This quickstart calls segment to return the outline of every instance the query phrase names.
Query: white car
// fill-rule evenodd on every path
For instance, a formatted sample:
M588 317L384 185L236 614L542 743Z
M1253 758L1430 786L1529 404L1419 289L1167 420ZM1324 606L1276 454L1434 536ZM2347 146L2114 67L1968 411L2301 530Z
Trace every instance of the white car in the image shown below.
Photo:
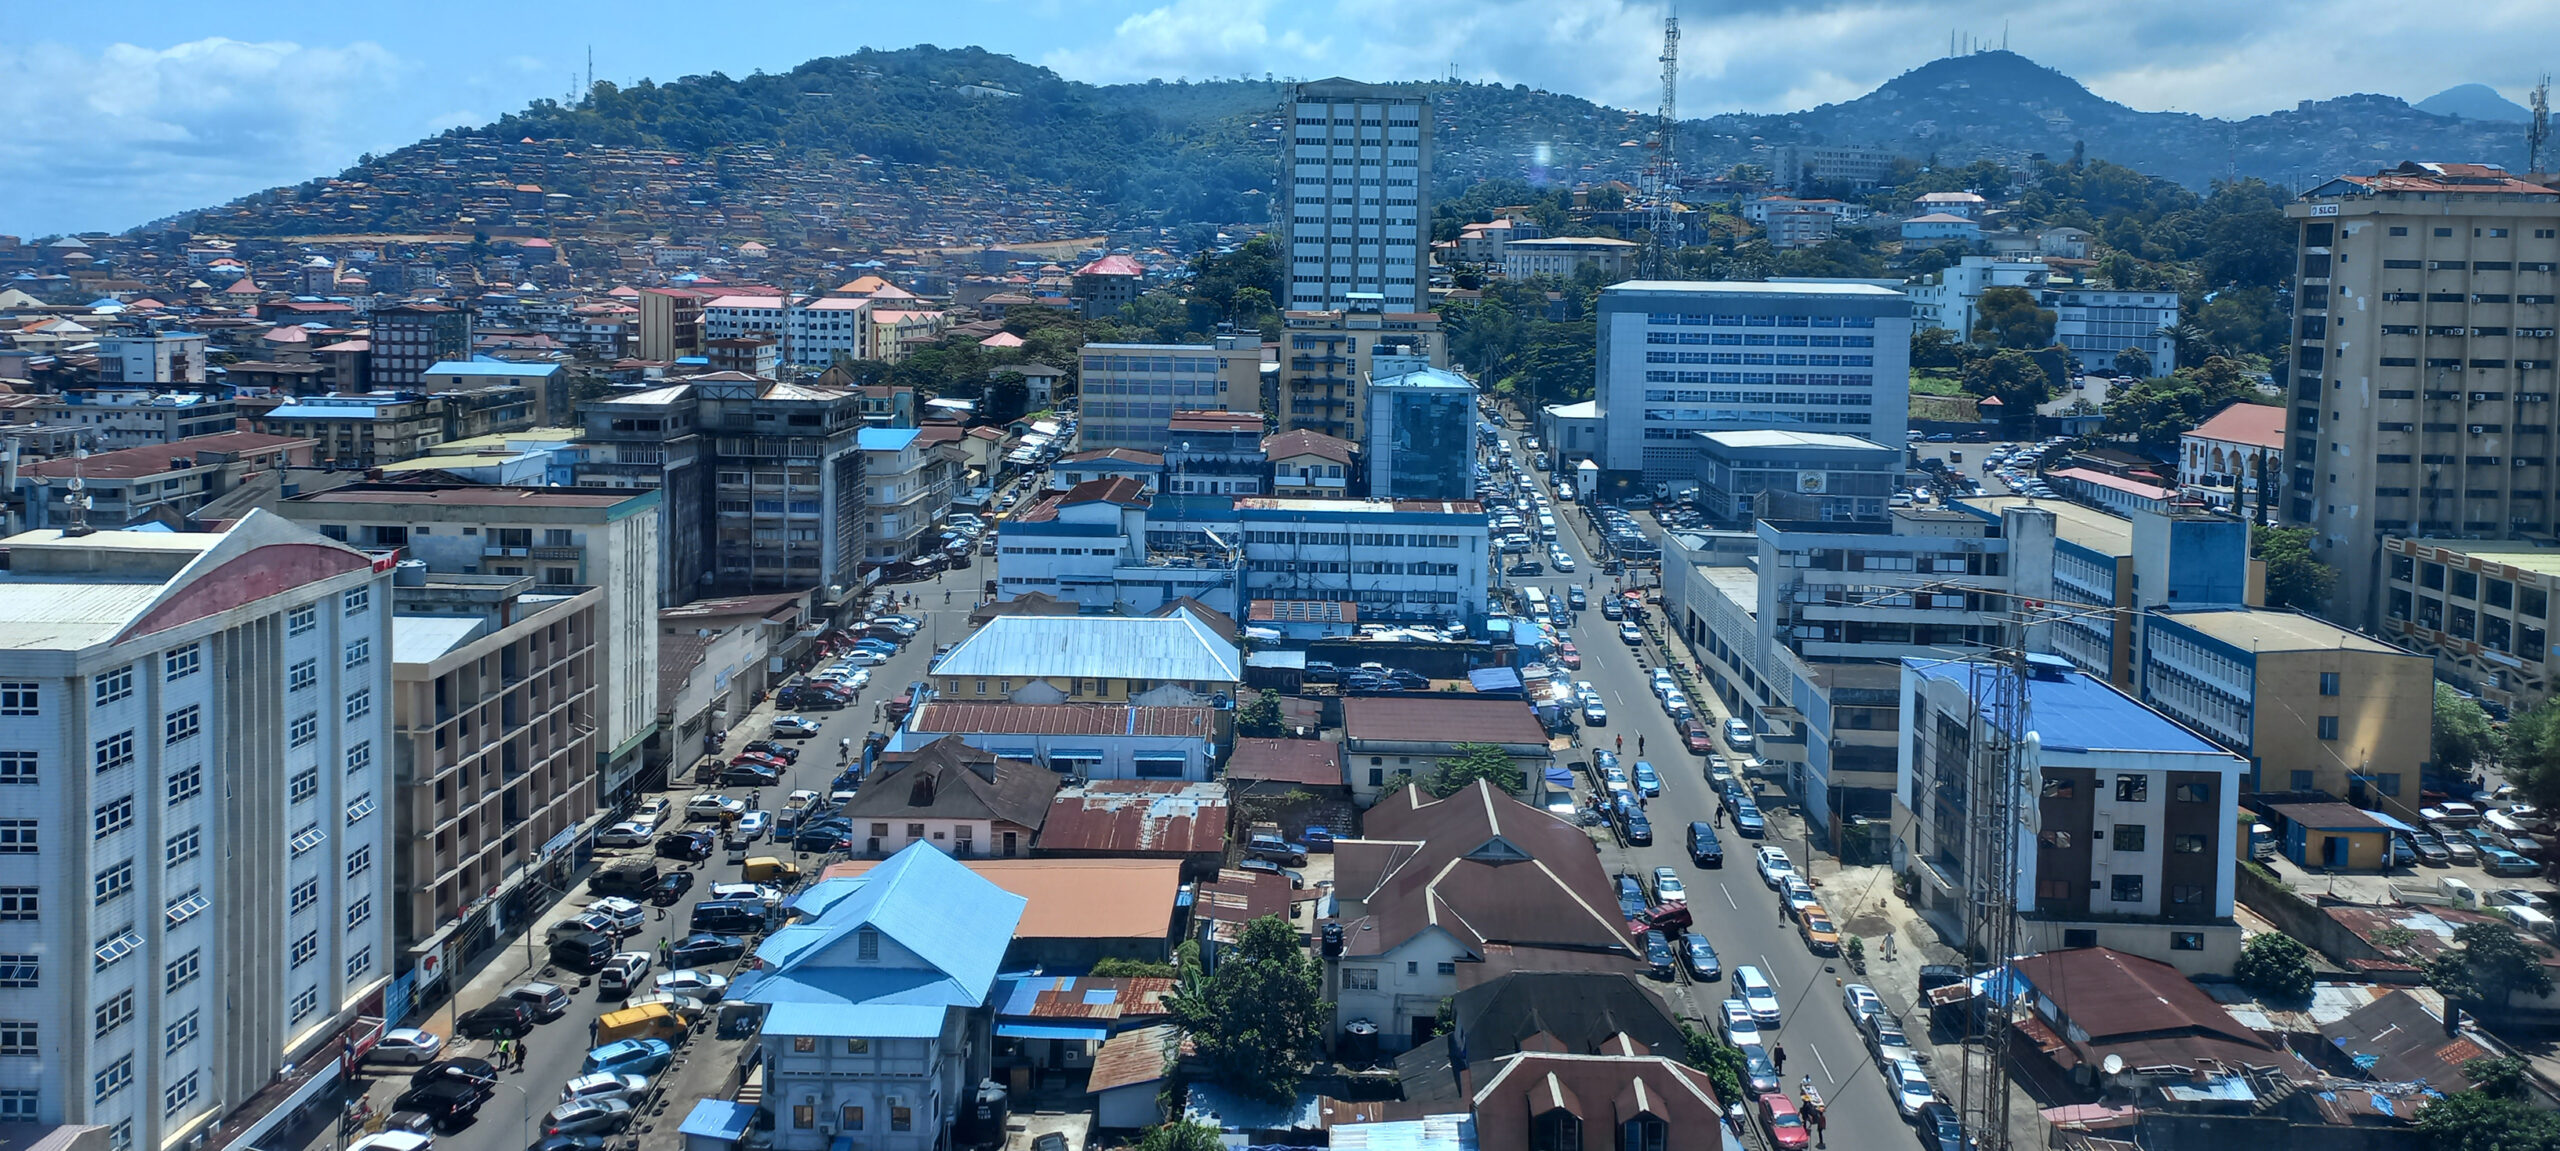
M733 841L743 844L752 843L760 839L770 830L772 822L770 813L760 810L750 810L739 819L731 830L730 837Z
M396 1028L385 1032L369 1053L368 1058L383 1062L425 1064L435 1060L443 1047L444 1039L430 1032L412 1028Z
M1666 668L1657 668L1652 670L1651 677L1652 690L1658 695L1675 687L1677 682L1673 673Z
M1796 874L1791 859L1783 848L1772 846L1762 846L1757 849L1758 870L1765 883L1773 889L1781 889L1785 879Z
M888 656L872 650L857 648L846 653L843 660L861 666L875 666L888 662Z
M1765 1028L1779 1026L1781 1021L1781 1003L1775 986L1758 967L1746 965L1735 968L1732 977L1732 985L1759 1025Z
M590 914L599 914L605 916L622 932L636 931L648 921L648 909L641 904L623 897L615 896L600 899L588 904L585 910Z
M872 673L864 667L847 667L845 668L831 668L811 678L830 680L850 688L858 689L867 686L872 677Z
M1601 699L1601 694L1591 681L1581 680L1574 683L1576 702Z
M1657 867L1654 872L1655 898L1662 903L1686 903L1685 885L1675 869L1670 867Z
M797 715L785 715L776 717L771 726L773 735L785 738L803 738L817 735L821 729L821 725L816 721Z
M561 1097L563 1102L584 1099L616 1099L631 1101L646 1093L650 1082L647 1077L635 1074L617 1074L600 1072L583 1075L572 1079L564 1086Z
M651 843L655 834L655 825L637 820L625 820L611 826L597 835L596 842L599 847L645 847Z
M1576 571L1576 562L1570 555L1563 551L1559 550L1551 553L1551 564L1558 573L1571 573Z
M1765 1042L1749 1006L1742 999L1727 999L1719 1007L1719 1022L1727 1042L1737 1047Z
M433 1151L434 1138L426 1133L395 1129L389 1129L365 1137L349 1145L348 1151Z
M813 805L820 798L814 790L798 789L789 793L784 802L783 808L786 813L796 813Z
M692 968L685 968L667 972L656 977L653 987L661 993L686 995L715 1003L722 999L729 984L727 976Z
M1937 1097L1926 1075L1914 1061L1896 1058L1890 1061L1883 1067L1887 1087L1900 1114L1906 1119L1916 1116L1921 1109Z
M720 820L724 815L735 814L742 815L746 809L745 801L714 793L695 796L686 805L686 822L711 822Z
M653 830L662 826L673 813L673 802L664 796L648 798L638 806L631 817L632 821L644 823Z
M1867 1018L1885 1011L1881 997L1868 985L1852 983L1845 986L1843 990L1844 1007L1851 1017L1853 1025L1862 1029Z
M1668 713L1692 707L1690 701L1684 692L1675 688L1659 693L1664 710Z

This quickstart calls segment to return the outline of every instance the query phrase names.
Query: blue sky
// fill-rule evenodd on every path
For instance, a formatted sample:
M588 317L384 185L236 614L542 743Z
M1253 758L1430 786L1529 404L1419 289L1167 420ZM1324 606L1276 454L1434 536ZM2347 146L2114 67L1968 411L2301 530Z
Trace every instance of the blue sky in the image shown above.
M0 231L29 237L61 230L113 229L341 169L365 151L386 151L450 126L483 122L538 97L567 95L592 45L597 78L620 82L719 71L781 70L813 56L924 43L986 46L1092 82L1254 74L1401 79L1449 74L1566 91L1625 107L1655 103L1662 0L943 0L934 4L785 0L733 5L644 1L509 4L454 0L428 4L92 0L16 6L0 44L0 85L13 129L0 137ZM1721 0L1684 10L1682 112L1785 111L1852 97L1943 52L1951 30L1993 39L2077 77L2101 95L2138 107L2239 117L2360 90L2418 99L2460 82L2486 82L2519 101L2535 79L2560 0L2478 0L2419 6L2400 0L2146 0Z

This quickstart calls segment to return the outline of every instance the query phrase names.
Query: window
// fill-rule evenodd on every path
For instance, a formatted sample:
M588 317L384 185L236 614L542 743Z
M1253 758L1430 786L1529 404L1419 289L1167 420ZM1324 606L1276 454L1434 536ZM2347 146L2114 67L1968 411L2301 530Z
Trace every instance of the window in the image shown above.
M370 845L361 845L348 855L346 863L346 876L351 880L369 871L371 864L371 852Z
M290 948L290 962L293 967L299 968L316 957L318 946L316 932L310 932L298 939Z
M129 956L142 947L142 938L137 932L130 926L105 938L93 948L94 969L101 971Z
M346 771L351 774L363 771L371 766L372 752L369 741L360 741L349 748L346 754Z
M2173 852L2180 854L2203 854L2207 849L2207 837L2201 834L2181 834L2173 837Z
M288 691L307 690L317 685L316 659L306 659L290 665L288 677Z
M869 1039L860 1037L850 1037L845 1040L845 1054L860 1055L869 1053Z
M2324 715L2317 717L2318 738L2325 741L2333 741L2339 738L2339 717L2332 715Z
M0 1055L33 1055L38 1053L38 1027L35 1021L0 1020Z
M2057 849L2069 849L2072 842L2071 834L2068 830L2050 829L2040 833L2039 840L2045 847Z
M171 866L199 856L201 852L201 827L187 829L169 837L164 844L164 865Z
M346 816L348 824L352 826L371 814L377 808L369 791L347 805Z
M93 878L94 901L102 905L112 899L130 892L134 885L134 870L132 862L128 860L113 865L98 872Z
M0 1121L11 1122L33 1122L37 1120L39 1093L31 1089L0 1090Z
M0 887L0 921L37 921L40 917L40 890L34 886Z
M812 1036L795 1036L793 1040L793 1050L797 1053L814 1053L816 1049L816 1039Z
M2170 886L2170 900L2174 906L2192 906L2203 903L2207 898L2207 888L2201 885L2189 884L2178 884Z
M36 854L39 850L38 834L39 820L29 819L0 820L0 854Z
M2322 672L2320 676L2320 682L2319 693L2323 696L2336 696L2340 694L2340 674L2333 672Z
M317 610L315 605L306 605L292 609L288 614L288 634L294 636L304 634L316 628Z
M2116 800L2120 802L2147 802L2148 777L2140 775L2119 775L2116 780Z
M2204 947L2204 935L2199 932L2172 932L2170 939L2170 949L2177 951L2202 951Z
M1344 990L1366 990L1373 991L1378 989L1378 973L1376 968L1351 968L1347 967L1342 969L1342 986Z
M175 1117L197 1099L199 1092L200 1072L190 1072L164 1090L164 1116Z
M794 1127L803 1129L812 1128L815 1124L814 1114L815 1110L814 1105L801 1104L794 1105L792 1111Z
M111 801L96 808L93 813L93 832L96 837L102 838L110 833L131 827L135 821L133 796L126 796Z
M93 746L93 761L96 770L101 772L130 765L134 762L135 752L134 732L129 730L97 741Z
M190 951L167 964L164 970L164 992L175 992L193 982L201 973L200 949Z
M2116 902L2141 902L2144 897L2144 877L2139 875L2117 875L2111 877L2111 899Z
M2062 777L2048 776L2042 781L2041 794L2044 799L2070 799L2074 797L2076 790L2075 780Z
M203 776L201 765L189 765L174 771L167 779L167 794L169 802L174 803L192 798L201 793Z
M373 948L366 945L345 962L345 977L350 980L356 979L368 973L373 965Z
M345 702L345 720L354 721L371 714L372 695L369 687L349 694Z
M95 1101L101 1103L130 1086L133 1076L131 1055L119 1058L93 1076L93 1092Z
M2147 825L2133 824L2119 824L2114 829L2110 837L2113 850L2124 852L2139 852L2147 850Z
M164 1049L166 1053L175 1053L191 1043L200 1034L200 1012L190 1011L176 1021L168 1025L164 1031Z
M1435 969L1439 975L1456 975L1456 963L1448 961L1438 962Z
M840 1110L840 1123L842 1131L853 1132L864 1130L865 1108L859 1105L843 1105Z
M370 895L359 898L350 904L346 912L346 925L350 930L370 920L371 914Z
M325 841L326 833L320 829L317 823L313 822L303 826L288 843L293 856L298 857L311 851Z
M297 913L307 909L316 904L318 898L317 879L307 879L295 885L291 892L289 903L290 911Z
M2177 802L2209 802L2212 797L2211 783L2203 782L2188 782L2177 784L2173 790L2173 800Z
M290 722L288 743L290 747L301 747L316 742L318 734L318 721L315 713L301 715Z
M361 637L346 643L344 653L344 666L349 669L361 667L369 663L370 655L370 639Z
M190 704L168 714L164 721L164 744L173 745L201 733L202 710L200 705Z
M173 682L201 671L201 644L192 643L164 653L165 680Z
M913 1130L913 1110L902 1101L893 1099L889 1101L890 1128L891 1132L907 1132Z
M316 794L318 787L317 769L306 769L293 775L289 785L289 802L299 802L313 798Z
M297 994L291 1006L290 1014L293 1021L298 1022L316 1012L319 998L317 987L310 987Z
M210 899L197 889L173 901L167 907L165 914L168 926L174 928L200 915L210 907Z
M2291 771L2289 776L2290 790L2297 791L2307 791L2315 788L2315 775L2313 771L2309 770L2296 769Z
M35 716L41 714L39 684L31 682L0 682L0 716Z
M369 608L370 598L370 588L351 590L343 595L343 614L350 616L361 614Z
M33 953L0 953L0 988L17 989L32 989L40 986L40 957Z
M133 693L133 667L128 665L102 673L96 677L93 683L93 702L97 705L103 705L129 698Z
M118 993L96 1007L93 1013L94 1035L103 1038L118 1028L132 1021L135 1015L135 998L131 989Z

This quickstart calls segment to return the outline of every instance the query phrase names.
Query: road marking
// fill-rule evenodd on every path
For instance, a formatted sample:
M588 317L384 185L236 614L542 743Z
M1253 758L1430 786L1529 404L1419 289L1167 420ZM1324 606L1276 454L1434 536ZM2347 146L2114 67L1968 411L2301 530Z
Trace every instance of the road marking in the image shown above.
M1769 961L1764 952L1757 955L1761 962L1761 971L1768 980L1773 990L1777 989L1781 985L1774 973L1776 966Z
M1822 1067L1828 1080L1836 1086L1841 1082L1820 1054L1818 1048L1809 1047L1817 1060L1818 1064Z
M1719 882L1718 886L1720 891L1727 900L1730 907L1738 911L1738 903L1731 894L1729 890L1723 883Z

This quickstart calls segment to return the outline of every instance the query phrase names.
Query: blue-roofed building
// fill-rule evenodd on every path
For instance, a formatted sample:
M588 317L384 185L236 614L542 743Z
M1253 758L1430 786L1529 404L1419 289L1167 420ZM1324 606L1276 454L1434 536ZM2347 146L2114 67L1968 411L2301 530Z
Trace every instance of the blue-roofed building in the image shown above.
M820 880L790 901L796 921L772 933L756 949L761 969L739 981L729 999L762 1011L756 1051L765 1065L766 1097L776 1113L776 1151L825 1151L845 1137L866 1151L933 1151L991 1066L996 975L1027 903L925 844L915 844L860 876Z
M955 446L924 442L918 428L864 427L859 430L857 446L863 457L868 537L866 563L881 564L911 561L935 538L931 530L949 510L964 455Z
M1967 949L1965 904L1972 893L1987 883L2012 882L2022 919L2021 952L2102 946L2167 963L2189 974L2230 971L2242 937L2231 916L2237 855L2232 842L2248 761L2057 656L2030 655L2022 688L2027 718L2016 736L2023 778L2014 872L1998 876L1977 854L1967 820L1983 803L1986 785L1972 752L1994 736L1994 693L2018 672L1990 661L1904 659L1893 854L1896 868L1912 876L1921 912L1951 944Z

